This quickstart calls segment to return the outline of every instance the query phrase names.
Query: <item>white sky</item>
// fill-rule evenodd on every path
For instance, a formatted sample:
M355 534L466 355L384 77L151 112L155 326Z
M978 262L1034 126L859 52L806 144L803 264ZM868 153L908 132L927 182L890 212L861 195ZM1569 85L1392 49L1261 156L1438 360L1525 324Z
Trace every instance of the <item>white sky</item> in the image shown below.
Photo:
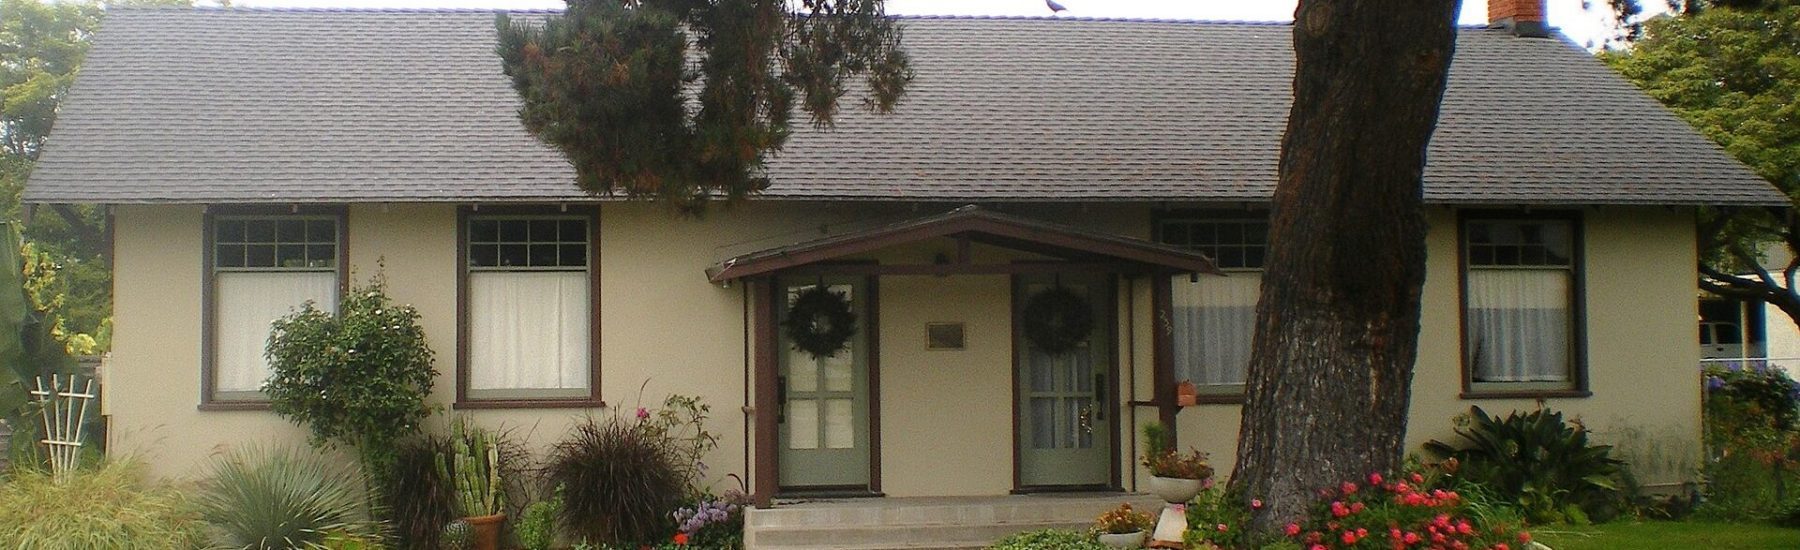
M1291 21L1296 0L1057 0L1068 9L1060 16L1263 21ZM376 8L509 8L517 9L562 8L563 0L233 0L234 5L246 7L353 7ZM887 9L892 14L915 15L985 15L1050 16L1051 12L1042 0L887 0ZM1582 0L1548 0L1548 18L1551 25L1559 28L1577 43L1590 46L1604 40L1608 32L1604 22L1610 18L1603 1L1594 0L1597 10L1593 12L1583 11ZM1465 0L1461 18L1462 24L1482 24L1486 17L1486 0ZM1643 1L1646 13L1661 12L1663 1Z

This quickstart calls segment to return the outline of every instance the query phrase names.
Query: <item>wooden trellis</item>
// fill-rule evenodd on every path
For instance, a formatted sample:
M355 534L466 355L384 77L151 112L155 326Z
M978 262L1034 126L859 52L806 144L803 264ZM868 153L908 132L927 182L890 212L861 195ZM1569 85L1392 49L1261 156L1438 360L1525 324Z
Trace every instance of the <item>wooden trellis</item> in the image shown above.
M95 396L93 379L88 377L82 391L75 392L80 375L70 375L65 378L52 374L48 388L42 376L35 379L36 390L29 392L40 406L45 438L40 441L47 447L53 477L59 481L64 481L78 468L83 438L83 431L89 403Z

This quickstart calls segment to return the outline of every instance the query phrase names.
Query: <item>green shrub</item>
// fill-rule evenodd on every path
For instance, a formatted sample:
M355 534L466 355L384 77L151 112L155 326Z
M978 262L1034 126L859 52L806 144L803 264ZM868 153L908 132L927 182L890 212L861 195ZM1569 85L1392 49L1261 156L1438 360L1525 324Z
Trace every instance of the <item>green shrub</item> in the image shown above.
M546 469L550 482L564 488L563 524L578 538L628 546L661 543L674 533L669 514L689 489L675 461L670 441L649 428L646 414L634 422L618 418L602 422L591 418L576 427L571 435L552 449Z
M1208 543L1225 548L1241 548L1247 543L1249 534L1246 528L1252 510L1238 492L1217 486L1202 491L1187 505L1186 516L1190 529L1184 533L1184 542L1196 549Z
M1610 456L1611 446L1589 444L1588 431L1577 421L1566 421L1561 413L1544 409L1524 414L1514 411L1504 418L1490 416L1479 407L1471 407L1469 414L1458 416L1456 432L1462 441L1458 446L1434 440L1424 444L1427 451L1460 461L1459 482L1478 485L1491 491L1495 498L1518 505L1528 519L1540 523L1552 522L1587 523L1590 518L1604 520L1611 517L1604 512L1616 509L1620 497L1615 478L1624 464Z
M379 485L385 518L391 527L396 547L411 550L438 550L440 532L444 525L457 518L454 485L436 467L439 457L450 452L451 447L448 438L432 436L420 436L403 440L395 445L393 473Z
M197 548L204 542L205 526L188 496L170 486L148 482L140 464L117 460L78 473L62 484L54 482L47 473L22 468L0 483L0 548L25 548L43 550L86 550L103 548L117 550L159 550Z
M1003 539L988 548L988 550L1108 550L1108 547L1100 543L1089 533L1070 530L1049 529L1016 534Z
M560 488L552 499L535 502L525 508L521 518L515 523L514 532L521 546L526 550L548 550L556 538L556 520L561 515L563 506Z
M327 460L320 455L286 448L248 448L214 460L210 480L198 500L202 516L213 528L215 547L254 550L321 547L330 533L369 537L379 532L378 525L370 519L361 490L362 478L355 470Z
M1708 500L1700 512L1713 518L1731 520L1760 520L1775 516L1800 483L1800 405L1800 386L1783 371L1758 361L1746 366L1735 363L1708 366L1703 369L1706 390L1704 430L1708 451L1708 461L1704 468Z
M309 429L315 445L342 444L357 450L367 472L378 480L387 475L394 460L393 442L415 434L432 409L425 403L437 374L416 309L394 303L385 293L385 278L378 274L366 285L345 294L335 314L318 309L308 302L301 310L274 323L266 351L273 373L264 387L273 411Z

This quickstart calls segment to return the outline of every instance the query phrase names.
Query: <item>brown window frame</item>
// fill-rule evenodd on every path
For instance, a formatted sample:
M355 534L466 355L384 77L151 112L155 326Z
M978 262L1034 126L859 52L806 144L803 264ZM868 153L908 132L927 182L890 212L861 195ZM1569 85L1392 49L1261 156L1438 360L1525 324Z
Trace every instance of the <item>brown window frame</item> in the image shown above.
M1512 210L1459 210L1456 222L1458 303L1457 320L1459 335L1458 360L1461 383L1460 399L1495 399L1583 398L1591 396L1587 349L1586 310L1586 260L1584 216L1577 210L1530 211ZM1468 305L1468 275L1470 267L1468 229L1469 223L1481 221L1563 221L1570 225L1571 255L1569 269L1571 289L1567 300L1570 310L1570 379L1568 388L1544 388L1498 389L1496 385L1505 386L1506 382L1477 383L1473 380L1469 350Z
M564 206L517 205L459 207L456 221L457 265L457 355L455 399L452 409L584 408L605 407L601 391L602 370L601 353L601 218L599 205ZM488 216L516 217L581 217L586 220L588 236L587 267L589 278L589 395L585 397L523 398L472 398L469 394L470 377L469 266L469 224L471 219Z
M1185 209L1160 212L1152 218L1152 238L1156 243L1199 249L1190 244L1170 244L1165 233L1167 222L1233 222L1260 221L1270 225L1270 211L1262 206L1234 209ZM1249 383L1247 379L1243 384L1216 386L1209 388L1196 385L1195 404L1243 404ZM1167 354L1166 367L1169 371L1166 376L1171 385L1179 382L1178 366L1174 362L1172 333L1157 330L1154 335L1164 341L1156 348ZM1169 330L1173 331L1173 280L1169 279L1166 290L1156 293L1155 299L1161 307L1162 315L1169 315ZM1228 273L1257 273L1259 278L1266 273L1266 264L1268 257L1268 247L1272 246L1265 231L1263 266L1254 268L1244 267L1219 268ZM1166 391L1172 394L1175 390L1171 387ZM1212 275L1200 274L1196 277L1207 277Z
M255 217L264 218L299 217L331 217L336 222L336 267L339 301L349 285L348 208L343 205L307 205L285 206L261 205L208 205L202 215L201 324L201 374L200 401L196 409L204 411L267 410L271 407L268 399L220 399L216 396L217 342L217 311L215 250L217 244L216 225L220 218Z

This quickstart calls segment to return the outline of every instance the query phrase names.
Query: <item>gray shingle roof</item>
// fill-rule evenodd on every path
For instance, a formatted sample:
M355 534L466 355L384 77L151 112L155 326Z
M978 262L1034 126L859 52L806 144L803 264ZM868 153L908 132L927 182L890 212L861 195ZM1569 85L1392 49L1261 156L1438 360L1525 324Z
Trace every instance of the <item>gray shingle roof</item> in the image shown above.
M494 54L493 12L437 11L115 9L109 14L26 193L32 202L280 202L560 200L581 198L566 161L524 131L515 118L517 101ZM910 18L903 25L919 76L895 116L875 116L847 107L834 132L801 129L769 167L775 183L766 198L965 201L1263 201L1272 193L1292 74L1289 27L1284 24L1000 18ZM1516 38L1502 30L1463 29L1426 175L1426 199L1439 204L1785 204L1783 196L1583 51L1566 41Z

